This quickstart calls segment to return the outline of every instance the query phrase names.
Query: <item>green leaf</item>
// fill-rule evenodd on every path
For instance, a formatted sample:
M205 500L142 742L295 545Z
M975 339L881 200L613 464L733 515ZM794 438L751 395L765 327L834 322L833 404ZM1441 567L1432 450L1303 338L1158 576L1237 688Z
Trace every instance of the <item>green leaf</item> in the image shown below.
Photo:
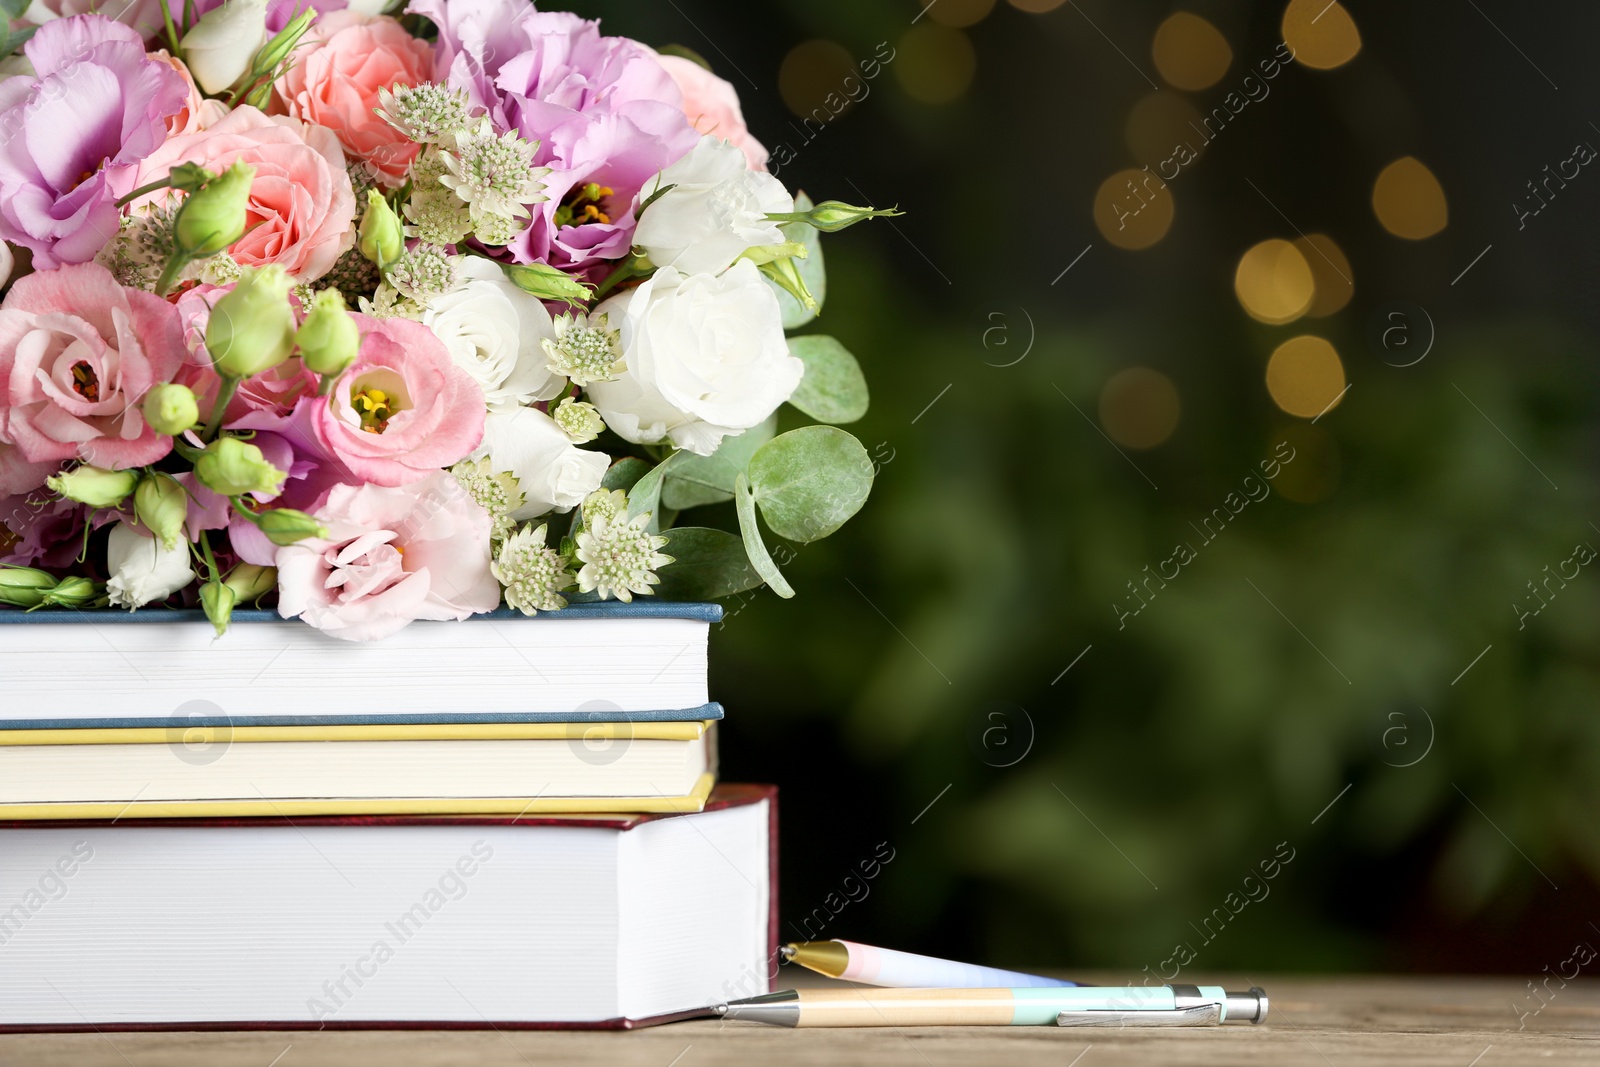
M675 464L672 474L664 484L662 498L668 506L681 510L691 507L731 500L736 476L746 470L751 455L775 435L777 419L775 414L759 425L741 433L724 438L716 452L709 457L685 453Z
M826 272L818 231L804 222L792 222L779 226L787 240L798 242L806 248L807 256L792 261L820 311L826 296ZM803 303L769 278L778 298L784 329L793 329L804 325L816 317L817 311L807 309ZM814 204L802 193L795 198L796 211L802 213L810 211Z
M648 512L651 518L646 528L652 533L659 532L661 514L660 500L663 481L669 468L674 465L684 453L678 452L670 455L638 479L628 491L628 514L630 518Z
M773 532L789 540L806 543L828 536L858 511L869 496L875 470L869 454L854 436L833 426L807 426L780 435L757 450L750 463L747 474L762 515Z
M854 422L865 415L869 402L868 385L855 357L835 338L822 334L788 339L790 353L805 362L804 378L788 401L805 414L821 422L838 424Z
M700 601L717 599L758 587L763 583L761 576L751 567L739 537L726 531L701 527L682 527L668 531L669 543L664 551L672 555L675 562L659 570L660 584L654 587L655 595L666 601Z
M779 597L790 598L794 597L794 590L788 583L766 549L759 530L754 497L745 476L742 472L737 476L734 490L736 506L744 548L750 563L765 582Z
M637 482L652 469L648 461L635 457L625 457L610 466L603 476L601 487L609 491L614 490L630 491Z
M0 56L8 56L19 50L37 31L39 27L35 26L27 26L15 32L0 24L0 34L3 34L3 44L0 44Z

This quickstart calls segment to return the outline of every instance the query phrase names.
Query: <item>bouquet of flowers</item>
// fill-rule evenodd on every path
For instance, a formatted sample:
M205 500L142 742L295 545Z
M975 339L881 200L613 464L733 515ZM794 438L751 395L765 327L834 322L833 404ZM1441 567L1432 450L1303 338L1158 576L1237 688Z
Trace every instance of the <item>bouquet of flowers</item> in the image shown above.
M507 605L530 615L579 601L653 594L704 600L765 585L792 596L759 528L797 543L828 536L864 504L875 467L844 424L865 413L867 389L856 359L830 336L785 337L817 315L825 287L818 236L886 212L794 196L765 169L766 151L747 131L734 89L683 48L659 52L568 13L536 11L529 0L413 0L402 15L382 14L385 0L273 0L118 0L116 18L82 13L82 0L0 0L11 17L0 68L0 269L9 285L0 312L0 599L17 608L199 605L221 633L235 605L274 597L278 611L348 640L378 639L416 619L460 619ZM686 511L733 501L738 532L680 522ZM776 435L777 410L786 402L815 422Z

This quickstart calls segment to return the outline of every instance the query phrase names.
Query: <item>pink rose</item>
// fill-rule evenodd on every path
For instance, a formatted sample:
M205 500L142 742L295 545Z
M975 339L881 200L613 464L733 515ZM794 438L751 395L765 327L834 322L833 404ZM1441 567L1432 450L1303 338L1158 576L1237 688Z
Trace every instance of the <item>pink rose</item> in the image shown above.
M341 254L353 244L356 201L338 140L331 130L285 117L268 117L253 107L241 106L200 132L172 137L139 164L136 180L128 182L126 192L166 176L180 162L194 162L218 173L239 159L256 167L247 216L250 231L229 250L235 260L246 267L278 263L298 282L310 282L328 271Z
M384 486L397 486L415 482L462 459L482 442L486 403L479 385L469 373L455 365L443 343L426 326L401 318L375 320L356 313L355 318L364 335L358 360L341 376L328 398L313 399L311 427L325 449L345 464L358 479Z
M121 469L154 463L171 450L173 440L146 425L139 404L150 386L172 379L186 356L176 308L153 295L118 285L107 268L88 263L32 273L15 282L0 309L0 496L24 493L39 487L62 462L74 458L103 467Z
M750 134L743 117L737 93L731 84L695 62L678 56L662 55L657 58L682 92L684 113L696 130L703 135L714 135L733 144L743 152L752 170L765 171L769 152Z
M336 486L315 516L329 528L329 538L305 540L278 550L279 614L286 618L297 617L334 637L354 641L376 640L398 631L413 620L458 620L497 608L500 602L500 587L490 570L491 519L487 511L466 493L452 474L440 471L423 481L397 488Z
M148 58L171 67L183 80L187 93L183 106L180 110L166 117L165 122L168 137L193 133L202 128L201 114L205 99L195 82L187 66L182 60L171 55L165 49L149 52Z
M426 82L432 74L432 47L406 31L396 19L345 10L322 15L309 31L285 74L275 85L287 112L295 118L332 129L348 154L369 164L383 184L393 187L401 184L420 147L375 113L380 89Z

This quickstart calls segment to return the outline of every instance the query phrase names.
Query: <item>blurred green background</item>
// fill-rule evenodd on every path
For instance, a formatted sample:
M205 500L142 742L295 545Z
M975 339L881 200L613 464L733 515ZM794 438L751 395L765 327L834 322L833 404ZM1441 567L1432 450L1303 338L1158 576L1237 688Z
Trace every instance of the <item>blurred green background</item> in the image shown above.
M614 32L694 48L739 89L755 136L792 149L778 174L815 197L900 206L908 214L825 239L830 297L817 324L860 356L873 390L873 411L853 429L882 466L867 508L834 538L798 549L784 567L799 597L735 600L714 640L713 695L727 705L724 776L781 784L784 936L836 936L1014 966L1208 970L1456 969L1536 974L1600 928L1600 734L1596 669L1596 545L1596 249L1600 180L1576 161L1600 136L1588 117L1599 75L1585 53L1600 27L1593 5L1209 0L936 0L624 3L575 3ZM1178 139L1200 145L1213 142L1118 229L1119 170L1163 167ZM852 88L859 99L826 122L800 118ZM1183 544L1195 555L1171 580L1147 579ZM1261 462L1293 453L1259 503ZM1287 37L1298 59L1262 77ZM869 82L858 63L893 52Z

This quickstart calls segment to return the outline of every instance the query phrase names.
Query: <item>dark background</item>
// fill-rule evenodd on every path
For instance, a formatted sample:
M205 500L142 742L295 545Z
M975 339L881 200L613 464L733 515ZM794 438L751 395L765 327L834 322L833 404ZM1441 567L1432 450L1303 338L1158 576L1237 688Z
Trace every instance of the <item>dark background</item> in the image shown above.
M1179 7L1148 2L1009 0L709 2L577 2L612 32L695 49L738 88L754 135L796 149L779 176L816 197L901 206L906 216L825 238L830 296L817 324L858 354L873 389L872 413L852 428L882 465L871 501L838 536L799 549L784 568L800 595L737 600L713 640L713 696L725 703L724 776L781 785L784 935L836 936L1004 965L1171 970L1176 944L1190 948L1189 975L1211 970L1475 970L1536 975L1600 932L1600 719L1596 706L1597 568L1529 592L1585 543L1600 546L1594 474L1598 174L1586 168L1519 229L1530 182L1600 139L1594 5L1473 0L1344 3L1362 39L1355 58L1330 70L1291 63L1169 187L1175 220L1162 240L1139 252L1117 247L1095 223L1096 188L1115 171L1148 163L1128 129L1138 107L1209 111L1282 41L1285 0L1184 3L1225 37L1233 61L1212 87L1185 93L1164 80L1151 53L1157 27ZM1234 289L1234 267L1257 241L1326 233L1347 256L1354 297L1336 314L1273 326L1247 316ZM1305 333L1336 347L1350 392L1314 423L1276 406L1263 374L1275 347ZM1113 445L1102 392L1114 374L1132 366L1165 374L1182 402L1176 429L1154 448ZM1449 224L1424 241L1387 233L1371 203L1378 172L1405 155L1420 159L1443 187ZM797 117L844 77L828 57L865 60L883 43L895 51L862 100L809 135ZM1297 458L1210 543L1191 533L1282 441ZM1121 629L1113 603L1184 540L1198 555ZM1132 418L1155 401L1135 391Z

